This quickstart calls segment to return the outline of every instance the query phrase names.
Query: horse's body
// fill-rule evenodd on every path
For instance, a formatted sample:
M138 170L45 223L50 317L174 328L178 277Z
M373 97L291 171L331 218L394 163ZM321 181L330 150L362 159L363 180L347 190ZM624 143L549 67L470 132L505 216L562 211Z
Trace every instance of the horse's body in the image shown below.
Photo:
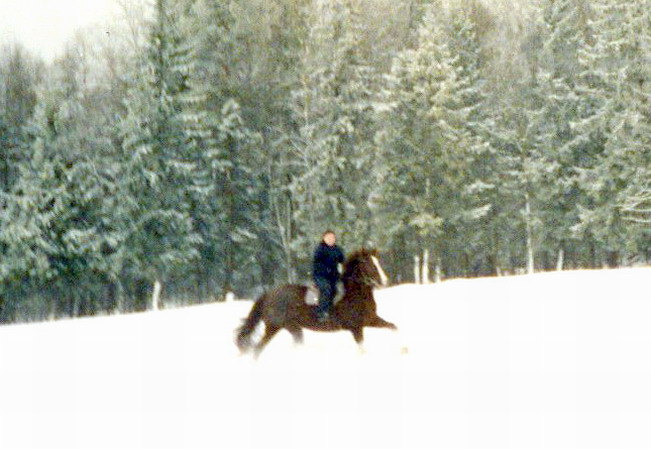
M380 327L396 329L395 325L384 320L377 315L375 301L373 295L373 287L380 284L386 284L386 277L376 258L376 252L363 249L352 254L345 263L342 279L344 284L344 296L332 309L330 319L325 322L318 321L314 306L308 305L304 299L308 290L307 286L291 284L282 286L264 294L256 301L248 316L237 332L236 344L243 353L253 349L258 356L266 345L280 330L285 329L291 333L296 343L303 343L303 328L318 331L330 331L347 330L351 332L356 342L361 345L363 341L363 327ZM265 333L260 342L254 345L250 338L260 321L265 322Z

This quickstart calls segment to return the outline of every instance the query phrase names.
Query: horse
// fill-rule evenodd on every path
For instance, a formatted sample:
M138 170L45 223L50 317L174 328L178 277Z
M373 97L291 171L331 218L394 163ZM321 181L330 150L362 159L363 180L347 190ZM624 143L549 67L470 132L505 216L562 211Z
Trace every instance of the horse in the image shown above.
M342 330L350 331L361 350L364 338L363 327L387 328L397 331L397 326L379 317L376 312L377 307L373 294L373 288L382 285L386 287L388 280L378 260L378 252L374 250L360 249L350 255L344 263L342 278L344 286L343 298L335 304L331 311L329 319L324 322L318 320L314 305L307 305L305 298L309 288L305 285L287 284L263 294L256 300L250 312L236 332L235 342L242 355L253 350L256 359L268 343L280 330L285 329L290 332L296 344L303 344L303 329L330 332ZM265 332L261 340L256 345L251 339L256 327L261 321L265 323Z

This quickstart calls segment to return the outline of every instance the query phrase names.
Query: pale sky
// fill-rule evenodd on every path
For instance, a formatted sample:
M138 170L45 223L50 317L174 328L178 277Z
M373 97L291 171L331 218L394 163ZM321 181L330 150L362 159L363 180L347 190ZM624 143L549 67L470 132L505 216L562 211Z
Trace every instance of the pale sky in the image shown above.
M53 59L63 48L65 43L74 36L75 31L103 21L119 10L115 0L0 0L0 43L20 42L27 48L49 60Z

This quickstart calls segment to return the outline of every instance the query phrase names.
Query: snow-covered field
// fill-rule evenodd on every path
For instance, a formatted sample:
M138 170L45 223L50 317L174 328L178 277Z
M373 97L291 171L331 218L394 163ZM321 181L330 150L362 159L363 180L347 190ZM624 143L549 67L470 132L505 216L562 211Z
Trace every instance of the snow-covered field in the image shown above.
M430 286L398 286L377 292L379 315L399 325L401 331L366 330L366 354L360 355L349 333L323 334L306 332L304 347L295 348L288 333L278 334L257 362L239 356L232 342L233 331L252 304L248 301L200 306L161 312L0 328L0 448L374 448L651 448L651 268L604 271L561 272L518 277L450 281Z

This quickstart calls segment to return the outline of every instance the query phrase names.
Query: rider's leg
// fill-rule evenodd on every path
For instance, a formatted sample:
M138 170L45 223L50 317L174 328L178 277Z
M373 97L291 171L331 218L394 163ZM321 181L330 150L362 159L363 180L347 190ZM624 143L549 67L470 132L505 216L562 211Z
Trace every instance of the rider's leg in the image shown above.
M324 278L315 278L315 283L319 291L319 297L317 309L316 309L318 317L322 318L327 316L327 314L331 308L334 295L333 284L328 280Z

